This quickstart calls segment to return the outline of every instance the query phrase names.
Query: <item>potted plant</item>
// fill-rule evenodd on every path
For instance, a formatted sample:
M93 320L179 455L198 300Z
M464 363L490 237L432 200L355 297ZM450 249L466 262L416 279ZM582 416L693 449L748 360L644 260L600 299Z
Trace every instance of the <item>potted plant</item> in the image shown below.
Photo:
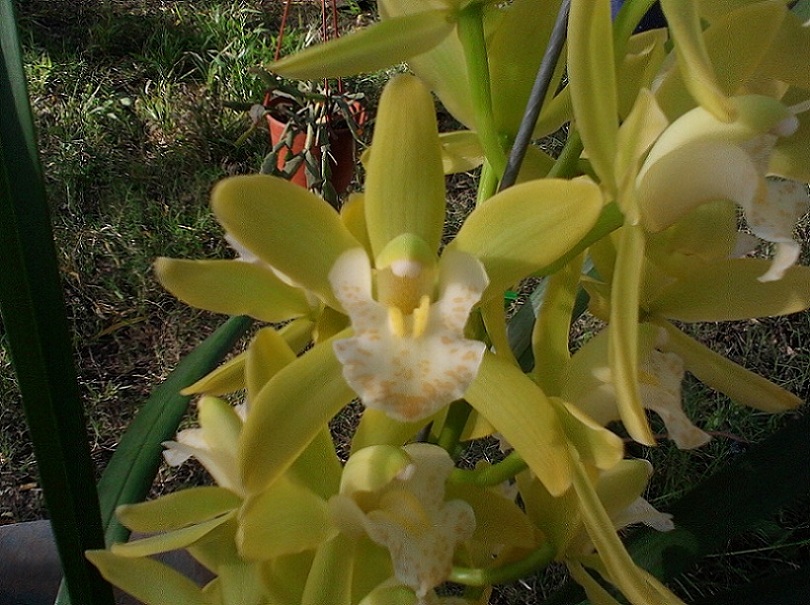
M249 111L253 124L250 131L266 129L269 135L271 150L264 159L260 172L284 177L299 185L319 191L330 204L337 207L341 196L351 183L356 161L356 141L366 119L365 107L362 103L363 94L350 94L304 83L297 86L287 84L269 72L260 69L255 71L267 85L263 101L250 107Z

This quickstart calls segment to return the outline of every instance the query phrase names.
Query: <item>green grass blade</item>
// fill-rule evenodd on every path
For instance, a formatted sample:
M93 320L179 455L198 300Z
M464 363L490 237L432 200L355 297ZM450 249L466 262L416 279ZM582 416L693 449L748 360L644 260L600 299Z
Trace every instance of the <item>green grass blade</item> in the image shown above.
M190 397L179 395L181 389L192 384L216 366L252 323L252 319L245 317L233 317L226 322L179 363L164 383L157 387L129 426L104 472L98 486L101 503L102 520L107 543L126 540L129 532L118 523L114 516L115 509L118 505L139 502L146 497L160 463L162 449L161 442L173 438L178 426L186 411Z
M11 0L0 0L0 176L0 310L39 467L40 478L69 592L74 603L93 605L112 604L112 590L83 556L84 550L104 545L100 514L82 407L73 363L71 342L35 138L13 8Z

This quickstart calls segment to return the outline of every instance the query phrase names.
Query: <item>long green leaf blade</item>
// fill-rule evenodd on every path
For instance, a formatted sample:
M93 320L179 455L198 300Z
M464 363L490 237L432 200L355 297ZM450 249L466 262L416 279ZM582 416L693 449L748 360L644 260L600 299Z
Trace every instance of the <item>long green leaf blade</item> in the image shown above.
M12 0L0 0L0 186L0 308L12 359L18 379L25 413L39 466L39 473L69 593L74 603L93 605L111 604L113 599L110 587L84 557L85 550L104 546L93 468L72 356L72 348L35 138Z

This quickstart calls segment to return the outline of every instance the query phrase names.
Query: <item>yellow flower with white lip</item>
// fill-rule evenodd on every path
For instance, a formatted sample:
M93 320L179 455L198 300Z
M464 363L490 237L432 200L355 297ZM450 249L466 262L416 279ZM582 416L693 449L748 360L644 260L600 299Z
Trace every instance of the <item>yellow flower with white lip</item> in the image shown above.
M378 264L377 287L379 302L372 297L372 269L367 255L363 249L350 250L339 258L329 275L336 297L350 316L354 333L352 337L334 342L335 353L343 366L343 375L367 407L384 410L392 418L406 422L417 421L432 415L449 402L461 398L476 374L485 352L485 343L464 338L464 328L473 306L478 302L488 283L486 273L478 260L462 252L449 251L441 257L437 266L424 242L407 234L391 242L387 248L416 247L417 253L412 252ZM438 274L438 287L433 282L434 272ZM434 301L433 289L439 290Z
M341 217L312 193L270 176L237 177L220 182L212 193L212 206L222 226L253 254L320 298L328 306L350 317L349 329L314 347L272 379L255 401L241 441L242 474L251 492L260 491L279 477L323 426L356 396L390 423L413 420L413 433L445 406L462 396L516 447L527 448L527 461L557 494L569 485L562 432L544 395L520 370L487 350L483 333L465 337L464 329L475 304L502 306L503 292L522 279L558 260L582 239L598 219L604 203L598 187L587 178L574 180L548 179L528 182L506 189L475 209L439 257L446 206L440 146L432 96L417 78L404 74L393 79L383 91L367 166L364 195L350 203ZM285 436L283 440L267 440L268 429Z
M461 500L445 501L445 482L455 465L446 451L434 444L414 443L401 448L390 446L375 446L361 450L350 458L344 471L339 495L333 497L330 502L333 518L342 531L353 536L364 534L390 551L396 578L415 592L421 603L433 588L444 582L450 574L456 548L473 535L476 522L472 506Z

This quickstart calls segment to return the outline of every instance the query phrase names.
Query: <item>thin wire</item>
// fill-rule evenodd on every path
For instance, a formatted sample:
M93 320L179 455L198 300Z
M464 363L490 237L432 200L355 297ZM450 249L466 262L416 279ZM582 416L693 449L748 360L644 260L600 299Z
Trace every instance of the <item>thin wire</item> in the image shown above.
M499 192L514 184L524 158L544 100L546 95L566 38L566 32L570 7L570 0L563 0L544 55L542 60L517 134L499 188Z

